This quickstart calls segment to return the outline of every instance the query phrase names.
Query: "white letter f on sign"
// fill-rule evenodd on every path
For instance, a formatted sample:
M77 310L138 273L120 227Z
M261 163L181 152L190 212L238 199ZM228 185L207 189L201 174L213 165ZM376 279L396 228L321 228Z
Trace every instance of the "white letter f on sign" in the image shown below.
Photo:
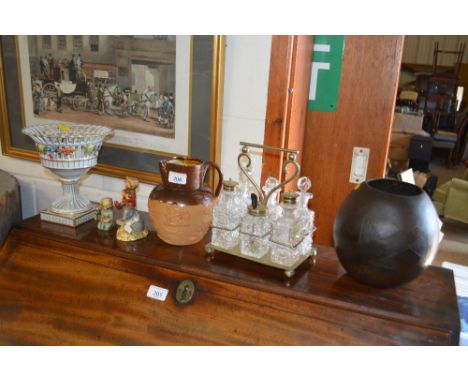
M315 100L317 91L318 76L319 70L330 70L330 63L322 62L313 62L311 72L311 78L309 94L309 100ZM330 45L320 44L314 44L314 51L321 52L330 52Z

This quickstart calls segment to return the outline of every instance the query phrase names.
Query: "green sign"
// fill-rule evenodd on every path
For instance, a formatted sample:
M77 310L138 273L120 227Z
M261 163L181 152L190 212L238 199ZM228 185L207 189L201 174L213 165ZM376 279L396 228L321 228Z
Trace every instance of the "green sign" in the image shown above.
M329 35L331 36L314 36L314 43L312 60L311 77L309 92L308 110L331 111L336 111L337 107L343 55L344 51L344 36Z

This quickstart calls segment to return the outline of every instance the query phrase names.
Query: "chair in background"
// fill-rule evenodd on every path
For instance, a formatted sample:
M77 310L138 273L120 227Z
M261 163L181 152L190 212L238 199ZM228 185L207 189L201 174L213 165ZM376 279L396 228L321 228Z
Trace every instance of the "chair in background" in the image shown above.
M432 144L432 148L439 148L448 150L447 166L452 167L458 163L462 156L463 147L467 130L468 122L468 113L453 113L454 118L453 127L448 127L444 129L438 126L437 130L433 131L432 136L433 139Z
M448 156L447 163L450 168L461 158L462 144L466 128L466 114L458 112L459 104L458 94L460 85L459 74L465 50L465 43L461 43L457 50L445 50L439 49L439 42L436 41L434 47L432 73L422 73L417 76L416 87L420 95L419 100L425 114L423 126L424 130L431 134L433 141L432 147L442 149L448 150ZM442 55L449 55L454 56L453 65L449 68L439 65L439 57Z
M433 197L434 204L440 216L448 218L468 224L468 168L464 174L463 179L454 178L435 190Z
M441 130L433 134L433 148L443 149L448 150L447 166L452 168L454 160L454 153L457 143L458 138L456 133L448 131Z

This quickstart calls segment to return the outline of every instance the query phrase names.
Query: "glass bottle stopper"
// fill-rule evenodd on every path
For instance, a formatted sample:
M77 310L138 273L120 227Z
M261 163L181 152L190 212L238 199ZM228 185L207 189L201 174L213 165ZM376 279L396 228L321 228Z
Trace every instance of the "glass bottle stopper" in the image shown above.
M311 188L312 184L311 180L306 176L302 176L304 177L300 177L297 182L297 186L298 190L305 193L306 192Z
M274 188L279 185L279 181L277 178L270 176L266 179L266 180L265 184L263 188L263 191L267 194Z

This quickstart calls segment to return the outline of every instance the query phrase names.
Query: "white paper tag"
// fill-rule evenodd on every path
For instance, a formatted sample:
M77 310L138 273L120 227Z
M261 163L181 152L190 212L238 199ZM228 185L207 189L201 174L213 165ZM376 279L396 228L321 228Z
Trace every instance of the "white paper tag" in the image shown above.
M187 181L187 174L170 171L169 174L169 182L177 184L181 184L185 185Z
M152 285L148 288L147 297L151 298L156 300L165 301L166 298L168 293L168 290L163 288Z

